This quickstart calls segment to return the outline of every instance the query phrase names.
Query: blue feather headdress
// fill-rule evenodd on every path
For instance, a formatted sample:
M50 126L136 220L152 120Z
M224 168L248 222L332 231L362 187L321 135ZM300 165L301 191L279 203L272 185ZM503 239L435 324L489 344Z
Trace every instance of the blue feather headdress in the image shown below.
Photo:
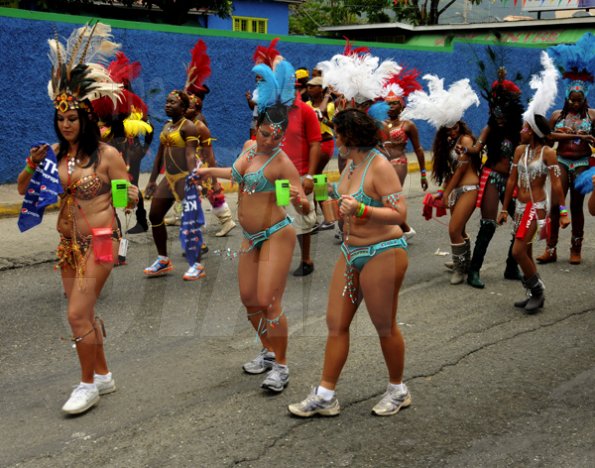
M574 44L561 44L547 50L558 66L562 68L563 72L562 77L569 81L566 93L566 99L573 92L582 92L586 97L590 88L594 81L595 61L595 36L590 33L586 33Z
M255 100L260 113L265 112L267 108L271 107L278 104L282 104L289 107L293 102L295 98L295 78L294 80L295 71L292 65L288 62L283 60L276 66L274 71L268 66L264 64L260 64L253 67L252 71L262 78L257 84L258 94Z

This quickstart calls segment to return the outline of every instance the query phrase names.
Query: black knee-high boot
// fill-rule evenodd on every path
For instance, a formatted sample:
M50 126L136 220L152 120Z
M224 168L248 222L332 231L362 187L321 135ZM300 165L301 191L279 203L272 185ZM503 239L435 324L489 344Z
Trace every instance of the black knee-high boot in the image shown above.
M482 219L480 222L480 228L477 236L475 245L469 267L467 281L468 284L476 288L484 288L485 284L481 281L479 273L485 257L488 246L495 232L496 226L494 220L486 219Z
M504 278L510 280L515 280L522 281L522 276L519 270L518 265L512 254L512 251L515 239L514 234L513 235L510 244L507 258L506 263L506 267L504 273Z

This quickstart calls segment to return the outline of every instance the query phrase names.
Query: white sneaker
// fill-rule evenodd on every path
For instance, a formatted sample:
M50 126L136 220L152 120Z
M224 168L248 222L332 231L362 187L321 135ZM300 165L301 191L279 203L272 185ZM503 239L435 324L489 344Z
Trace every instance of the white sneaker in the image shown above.
M189 268L183 276L183 280L188 281L195 281L200 279L206 277L206 273L204 271L204 266L199 263L195 263Z
M403 236L408 243L416 234L416 231L411 227L410 227L409 231L403 233Z
M89 388L88 386L79 384L72 392L68 400L61 409L68 414L79 414L86 411L98 403L100 398L98 389L96 384Z
M412 401L410 394L406 386L404 392L398 392L392 388L389 383L387 390L380 401L372 409L373 414L380 416L388 416L396 414L401 408L405 408L410 406Z
M107 378L104 376L97 374L94 375L94 382L98 389L99 395L103 395L111 393L116 391L116 387L115 380L110 372Z

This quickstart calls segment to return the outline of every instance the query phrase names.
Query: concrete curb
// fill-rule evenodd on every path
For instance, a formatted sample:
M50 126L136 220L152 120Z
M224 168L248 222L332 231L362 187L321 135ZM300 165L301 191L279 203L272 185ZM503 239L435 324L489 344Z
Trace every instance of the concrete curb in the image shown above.
M20 214L22 203L0 203L0 218L16 217ZM230 193L237 192L238 188L237 184L232 184L228 181L222 181L221 185L223 186L225 192ZM329 183L330 182L336 182L339 180L340 174L337 170L326 172ZM410 173L419 172L420 169L417 161L408 163L408 172ZM56 211L59 207L58 203L47 207L46 212ZM426 165L427 171L431 170L431 162L426 161ZM16 186L15 188L15 194L16 192Z

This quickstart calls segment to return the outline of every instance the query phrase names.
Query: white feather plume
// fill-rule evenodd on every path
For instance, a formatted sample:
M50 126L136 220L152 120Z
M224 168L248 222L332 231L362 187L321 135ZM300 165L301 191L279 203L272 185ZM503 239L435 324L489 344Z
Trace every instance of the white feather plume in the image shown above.
M401 97L404 95L404 91L401 86L395 83L391 83L384 87L383 93L381 97L384 98L388 97L390 95Z
M48 40L50 50L48 56L52 65L52 77L48 84L48 94L53 101L61 92L77 93L77 100L93 100L106 95L115 103L120 99L122 85L114 83L103 64L107 64L121 46L112 41L111 26L101 23L92 24L88 24L74 30L63 45L57 37Z
M451 84L448 90L444 90L444 80L435 75L428 74L422 77L427 83L429 94L423 91L415 91L409 95L407 106L402 114L402 119L414 119L425 120L436 128L452 126L462 119L464 112L473 104L479 106L480 102L478 96L472 88L468 79L463 79Z
M361 103L383 96L384 92L384 85L389 78L400 71L401 67L395 62L391 60L386 60L379 64L379 58L368 54L362 56L354 55L348 56L339 54L326 61L321 62L315 67L322 71L324 87L331 85L335 90L344 95L346 99Z
M529 103L527 109L523 115L523 119L528 123L533 131L543 138L543 134L538 128L535 122L535 115L541 115L545 117L548 110L554 103L557 93L557 81L560 75L558 71L554 65L553 61L545 51L542 51L540 59L543 69L539 75L533 75L529 84L530 88L535 90L533 97Z

